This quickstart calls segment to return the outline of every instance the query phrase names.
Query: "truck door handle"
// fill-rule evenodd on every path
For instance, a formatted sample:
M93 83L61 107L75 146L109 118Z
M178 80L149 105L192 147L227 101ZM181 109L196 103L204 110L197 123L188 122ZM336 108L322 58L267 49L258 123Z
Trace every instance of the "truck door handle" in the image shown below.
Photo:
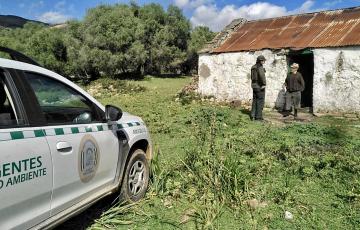
M71 152L72 150L72 146L67 142L58 142L56 146L57 150L60 152L64 153Z

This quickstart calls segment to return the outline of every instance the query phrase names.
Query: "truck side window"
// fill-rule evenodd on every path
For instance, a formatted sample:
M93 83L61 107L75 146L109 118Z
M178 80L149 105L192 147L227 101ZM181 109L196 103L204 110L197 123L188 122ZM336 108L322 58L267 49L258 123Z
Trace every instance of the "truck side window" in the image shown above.
M3 74L4 73L0 72L0 128L4 128L15 127L22 124L23 123L21 119L19 118L15 112L14 102L11 97L8 88L5 83L5 79Z
M59 81L39 74L27 72L25 74L28 81L34 91L41 109L44 114L48 124L79 124L101 122L103 121L95 105L75 90Z

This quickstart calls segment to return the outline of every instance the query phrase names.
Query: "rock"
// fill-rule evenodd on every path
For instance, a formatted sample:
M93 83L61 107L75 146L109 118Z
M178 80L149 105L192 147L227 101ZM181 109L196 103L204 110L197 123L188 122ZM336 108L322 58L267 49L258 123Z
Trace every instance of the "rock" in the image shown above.
M358 119L357 114L353 113L354 114L344 114L344 117L347 118L357 119L357 117Z
M198 88L199 77L197 76L193 76L192 80L189 84L185 86L181 89L180 94L183 94L196 93L196 92Z
M194 214L197 211L194 209L188 209L190 210L186 210L184 214L181 216L180 223L183 224L187 223Z
M167 208L172 208L172 204L171 199L172 198L166 197L163 202L163 205Z
M240 100L233 100L229 102L230 106L231 107L236 108L237 107L241 107L244 103Z
M248 200L247 203L250 208L255 209L257 208L259 203L256 199L251 199L253 200Z
M256 199L250 199L252 200L247 200L246 202L247 204L251 209L262 208L266 207L268 205L267 202L260 202Z
M293 218L293 214L291 212L287 211L285 211L285 219L288 220L292 220Z
M266 202L260 202L259 206L260 208L264 208L269 204Z

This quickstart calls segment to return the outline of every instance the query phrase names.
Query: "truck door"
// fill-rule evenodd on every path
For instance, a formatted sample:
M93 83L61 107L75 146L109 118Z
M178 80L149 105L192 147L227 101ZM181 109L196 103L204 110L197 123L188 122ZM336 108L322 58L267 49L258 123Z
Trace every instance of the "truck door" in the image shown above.
M0 69L0 229L27 229L32 227L50 217L50 203L51 199L53 178L52 171L52 164L50 150L42 128L34 126L32 117L36 117L36 114L27 114L31 109L31 98L27 96L26 91L27 91L16 76L9 74L17 71Z
M47 125L45 129L46 137L51 151L53 162L54 185L51 206L51 216L55 215L65 209L70 207L106 187L111 185L114 181L119 154L119 142L115 130L104 121L104 112L91 101L69 85L53 77L33 72L25 72L25 78L30 85L39 102L41 111L45 118Z

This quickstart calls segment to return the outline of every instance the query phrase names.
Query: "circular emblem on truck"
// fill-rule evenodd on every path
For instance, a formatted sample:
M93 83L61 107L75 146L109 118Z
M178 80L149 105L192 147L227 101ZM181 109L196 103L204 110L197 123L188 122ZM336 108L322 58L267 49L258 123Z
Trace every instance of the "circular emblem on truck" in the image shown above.
M89 135L85 135L82 139L80 144L79 157L79 164L78 168L81 181L85 183L89 181L95 176L99 163L99 157L100 157L98 145L96 141L93 137Z

